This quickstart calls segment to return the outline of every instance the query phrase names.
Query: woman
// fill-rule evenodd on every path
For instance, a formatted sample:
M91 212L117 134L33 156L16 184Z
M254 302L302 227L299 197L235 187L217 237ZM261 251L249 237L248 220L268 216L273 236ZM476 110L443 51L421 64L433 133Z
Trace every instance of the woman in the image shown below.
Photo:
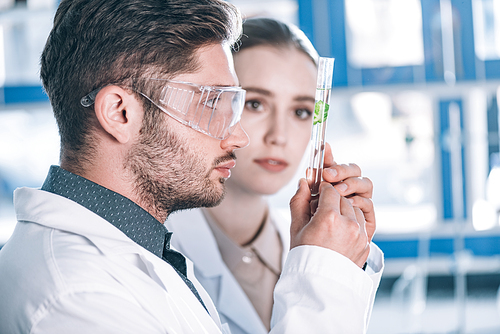
M298 168L310 138L315 95L317 53L303 33L295 27L270 19L249 19L244 23L241 43L234 53L235 69L241 85L247 91L245 108L241 122L250 139L249 147L236 151L237 164L226 184L227 193L223 202L217 207L183 212L171 215L166 223L169 230L174 232L173 245L194 262L196 276L211 296L219 311L222 323L228 322L232 333L267 333L270 327L274 286L278 279L290 244L289 217L282 216L268 205L266 197L279 191L292 179ZM324 163L336 174L323 175L328 182L344 181L335 186L342 196L351 196L353 205L360 207L365 214L369 236L373 235L375 223L371 202L372 184L368 179L360 178L361 172L356 165L336 165L329 153ZM372 245L367 272L373 274L374 285L378 286L383 265L382 255L376 246Z

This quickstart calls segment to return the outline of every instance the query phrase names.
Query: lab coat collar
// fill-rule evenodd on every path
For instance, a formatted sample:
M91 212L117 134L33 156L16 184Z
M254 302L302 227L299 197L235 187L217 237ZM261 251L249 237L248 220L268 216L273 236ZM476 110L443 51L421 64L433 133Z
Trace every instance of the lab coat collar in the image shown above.
M14 195L14 204L18 221L29 221L52 228L84 236L94 243L103 253L114 254L136 252L139 246L132 242L125 234L102 218L78 204L61 196L41 190L28 188L20 188L15 190ZM72 221L68 222L70 216Z
M209 309L210 315L204 310L201 304L171 266L157 256L138 245L128 238L125 234L102 218L78 204L61 196L41 190L26 188L18 188L14 193L14 202L18 221L24 221L39 224L47 227L80 235L90 240L105 256L119 256L127 254L137 254L145 265L151 278L166 290L175 300L184 300L184 303L177 304L185 311L177 310L182 317L182 312L197 313L197 320L207 328L220 328L220 321L217 313L208 295L204 290L201 294L203 299ZM162 298L158 298L158 305L143 305L153 313L164 312L169 305L163 305ZM194 277L192 264L188 262L188 276L199 290L200 285ZM134 277L129 277L130 291L134 291ZM140 295L135 296L140 300Z
M148 212L128 198L79 175L69 172L58 166L52 165L46 179L41 189L56 194L69 199L84 207L88 210L93 212L116 227L136 243L161 258L163 251L165 242L169 242L170 235L163 224L158 221Z

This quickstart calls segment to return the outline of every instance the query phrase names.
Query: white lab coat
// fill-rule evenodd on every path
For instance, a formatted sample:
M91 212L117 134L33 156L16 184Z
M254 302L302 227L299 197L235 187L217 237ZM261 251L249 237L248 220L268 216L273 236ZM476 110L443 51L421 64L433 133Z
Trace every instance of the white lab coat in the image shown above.
M134 333L221 333L220 322L216 311L208 295L193 276L192 263L188 264L188 276L196 287L211 315L205 309L172 267L164 261L132 241L118 229L97 215L74 202L58 195L35 189L24 188L16 190L14 200L18 222L11 238L0 252L0 333Z
M239 284L225 264L218 248L216 240L200 208L171 214L165 224L168 229L173 232L172 245L190 259L194 264L195 275L211 297L219 313L221 322L229 325L232 334L263 334L267 332L252 304ZM331 285L324 288L333 294L340 289L355 289L356 279L360 274L370 278L373 282L372 289L368 292L370 299L368 305L359 305L359 308L350 309L345 318L338 321L337 329L333 328L328 332L341 333L363 333L350 330L340 330L342 320L347 324L352 323L360 314L364 314L367 328L375 295L379 285L384 266L383 255L379 248L372 243L367 270L368 275L352 269L341 271L343 265L336 262L328 263L330 267L337 270L339 279L343 278L348 287ZM276 227L281 239L284 251L282 263L285 264L290 246L290 218L277 210L270 210L271 221ZM333 305L338 298L329 302L325 299L325 307L334 308L342 305ZM345 296L344 291L339 292L338 296ZM353 274L353 284L348 283ZM290 282L296 286L298 282ZM316 333L309 330L303 332ZM313 259L311 265L317 260ZM319 315L312 315L313 318Z
M116 228L97 215L70 200L45 191L24 188L16 190L14 199L18 223L11 238L0 252L0 333L135 333L215 333L228 332L227 326L221 325L217 312L207 293L193 275L192 263L188 261L188 277L194 284L208 309L208 313L171 266L132 241ZM274 327L270 333L364 333L373 283L368 276L348 260L336 253L319 247L301 246L291 251L275 292ZM337 270L354 272L347 287L345 278L334 274ZM328 268L331 262L336 262L336 270ZM355 313L346 322L345 315ZM353 313L353 309L366 311Z

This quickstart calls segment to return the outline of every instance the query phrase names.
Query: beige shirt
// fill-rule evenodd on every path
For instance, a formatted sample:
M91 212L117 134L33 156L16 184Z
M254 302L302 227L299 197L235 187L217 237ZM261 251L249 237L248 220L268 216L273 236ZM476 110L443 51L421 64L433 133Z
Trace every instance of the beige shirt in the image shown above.
M213 233L218 245L219 250L225 263L248 297L258 314L266 328L269 330L273 304L273 292L280 275L282 266L281 262L283 247L277 230L275 226L268 215L258 234L249 244L242 246L237 244L229 238L205 211L205 217Z

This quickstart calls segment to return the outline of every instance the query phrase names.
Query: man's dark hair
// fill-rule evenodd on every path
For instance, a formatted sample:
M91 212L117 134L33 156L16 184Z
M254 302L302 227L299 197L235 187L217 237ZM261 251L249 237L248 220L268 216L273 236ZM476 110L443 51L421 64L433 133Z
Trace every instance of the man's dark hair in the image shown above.
M243 22L243 33L241 39L238 40L234 48L234 53L245 49L257 46L270 46L280 48L293 47L309 56L316 65L319 58L317 52L310 41L302 31L298 27L270 18L259 17L257 18L249 18Z
M133 78L135 87L148 91L145 87L141 87L140 79L149 77L166 78L182 73L194 72L198 67L195 53L199 48L212 44L227 42L233 44L241 33L241 20L238 10L232 5L221 0L62 0L55 15L53 28L49 36L41 57L41 76L44 87L50 99L61 137L61 157L76 167L92 153L94 143L91 129L96 124L93 108L84 108L80 103L81 98L96 89L111 84L131 88ZM142 98L145 109L145 123L151 124L155 115L158 111Z

